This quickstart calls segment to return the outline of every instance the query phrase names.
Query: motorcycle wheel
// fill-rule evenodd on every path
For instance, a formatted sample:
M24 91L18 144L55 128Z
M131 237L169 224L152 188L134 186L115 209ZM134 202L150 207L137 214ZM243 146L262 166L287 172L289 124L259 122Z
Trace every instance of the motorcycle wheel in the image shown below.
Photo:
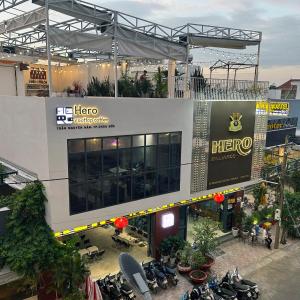
M178 282L178 280L172 280L172 282L173 286L177 286Z
M168 287L168 285L167 284L163 284L162 287L162 288L166 290Z
M252 299L258 299L258 294L255 292L253 292L252 295Z

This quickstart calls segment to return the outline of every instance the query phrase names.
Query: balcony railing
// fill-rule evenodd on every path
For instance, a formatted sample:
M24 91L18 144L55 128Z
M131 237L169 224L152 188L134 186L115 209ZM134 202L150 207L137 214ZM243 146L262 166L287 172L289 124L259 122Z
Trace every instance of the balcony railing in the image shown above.
M267 81L258 81L258 82L243 80L210 79L206 78L192 77L188 81L183 77L175 77L175 82L174 97L177 98L193 99L198 100L237 100L266 99L268 94L269 84Z

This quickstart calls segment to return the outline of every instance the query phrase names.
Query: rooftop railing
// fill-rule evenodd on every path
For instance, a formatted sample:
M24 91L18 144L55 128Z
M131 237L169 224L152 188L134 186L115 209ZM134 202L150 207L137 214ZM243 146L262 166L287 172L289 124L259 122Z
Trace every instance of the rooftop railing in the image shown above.
M186 79L181 76L179 77L175 77L175 84L174 97L179 98L199 100L237 100L266 99L268 94L269 84L267 81L260 81L256 82L247 80L215 79L192 77L186 83Z

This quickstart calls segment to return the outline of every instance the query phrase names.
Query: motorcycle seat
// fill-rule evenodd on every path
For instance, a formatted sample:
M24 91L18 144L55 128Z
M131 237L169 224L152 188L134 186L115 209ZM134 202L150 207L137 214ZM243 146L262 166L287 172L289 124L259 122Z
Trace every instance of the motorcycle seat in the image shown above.
M237 289L245 291L249 289L250 288L246 285L242 284L238 282L234 283L234 285Z
M241 283L242 281L242 285L243 284L247 285L251 287L257 286L257 284L253 282L248 280L242 279Z

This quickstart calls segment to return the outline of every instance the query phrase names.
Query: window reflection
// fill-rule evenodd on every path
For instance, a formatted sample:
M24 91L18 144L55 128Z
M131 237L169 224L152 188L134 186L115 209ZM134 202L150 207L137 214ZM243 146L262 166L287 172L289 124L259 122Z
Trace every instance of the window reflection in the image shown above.
M180 187L181 140L181 132L175 132L173 133L166 133L113 137L81 139L71 140L68 141L69 180L70 198L70 213L75 214L95 209L106 207L167 193L178 191Z

